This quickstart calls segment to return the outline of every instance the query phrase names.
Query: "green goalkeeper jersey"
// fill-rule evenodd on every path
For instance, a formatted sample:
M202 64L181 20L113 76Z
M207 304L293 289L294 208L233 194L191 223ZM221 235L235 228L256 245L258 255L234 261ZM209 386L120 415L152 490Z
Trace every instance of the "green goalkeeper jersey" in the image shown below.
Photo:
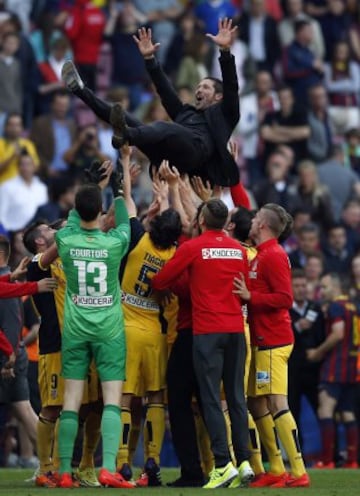
M84 229L80 227L80 218L76 210L71 211L66 227L57 232L55 238L67 281L65 301L63 334L74 341L78 339L90 341L112 338L124 329L122 308L120 302L119 269L121 260L128 250L130 235L130 229L127 211L123 200L119 198L115 200L115 216L116 228L105 233L98 229Z

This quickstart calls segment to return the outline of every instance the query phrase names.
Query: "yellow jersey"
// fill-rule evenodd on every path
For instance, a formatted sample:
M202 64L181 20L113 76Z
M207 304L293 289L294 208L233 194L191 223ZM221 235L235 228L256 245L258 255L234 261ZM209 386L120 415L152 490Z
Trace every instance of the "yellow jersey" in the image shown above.
M18 158L13 158L8 164L0 173L0 184L18 175ZM34 144L31 140L23 138L19 138L18 142L20 147L26 149L28 154L32 157L36 169L39 169L40 162L38 154L36 148ZM0 161L1 163L6 161L14 154L15 150L13 143L4 138L0 138Z

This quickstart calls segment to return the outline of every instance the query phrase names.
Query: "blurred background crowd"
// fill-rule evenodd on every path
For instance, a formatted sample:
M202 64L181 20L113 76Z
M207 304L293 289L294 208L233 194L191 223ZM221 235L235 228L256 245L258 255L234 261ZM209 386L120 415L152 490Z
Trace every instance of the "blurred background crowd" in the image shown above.
M11 263L14 267L24 254L21 232L33 219L45 218L50 222L65 216L73 205L75 191L84 171L95 158L117 160L117 152L111 146L112 130L66 90L61 79L61 68L66 59L73 59L87 85L108 101L119 101L145 123L169 119L149 82L142 57L131 37L141 25L151 26L154 40L161 43L158 56L183 101L192 103L194 87L206 76L221 77L217 52L204 33L216 33L219 17L231 17L239 27L231 49L236 58L241 115L234 137L239 146L238 164L242 181L248 190L254 209L272 201L285 207L294 217L294 232L285 243L293 268L304 269L305 290L297 294L299 307L305 301L320 304L319 280L324 271L338 272L347 281L350 296L360 304L360 2L356 0L81 0L0 0L0 232L10 237L12 248ZM0 463L27 466L33 458L32 449L24 434L19 448L13 432L14 425L3 410L0 433L4 456ZM24 308L27 343L34 345L29 351L29 379L34 387L33 408L39 410L36 394L36 336L38 321L27 301ZM134 160L142 168L134 186L134 195L140 212L145 210L153 198L146 157L134 150ZM316 399L311 415L306 407L301 422L304 442L309 438L316 439ZM316 389L317 369L312 364L306 376ZM293 406L300 417L302 391L296 390ZM306 346L301 340L301 326L297 327L297 347ZM309 440L308 457L317 448ZM359 422L360 394L357 390L357 405ZM305 354L300 355L300 362L306 367ZM297 367L294 378L303 373Z

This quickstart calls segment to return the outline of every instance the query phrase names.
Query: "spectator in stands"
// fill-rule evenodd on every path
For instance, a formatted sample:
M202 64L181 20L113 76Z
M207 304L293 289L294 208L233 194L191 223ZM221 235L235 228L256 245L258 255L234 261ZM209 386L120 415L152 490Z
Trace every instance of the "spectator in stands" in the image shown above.
M335 43L330 62L325 64L325 85L329 94L330 106L329 112L336 126L338 134L342 134L347 129L360 127L359 103L360 85L360 71L359 64L351 58L350 47L346 41L343 40Z
M50 112L40 116L35 119L32 124L30 136L35 144L39 154L41 167L41 176L47 180L60 174L68 170L68 164L64 159L64 153L70 149L74 142L77 130L76 122L68 116L71 103L69 93L65 90L58 90L52 96L52 100L50 106Z
M108 159L100 150L97 129L95 125L91 124L78 131L77 137L70 148L64 153L63 158L69 167L69 173L72 178L79 179L83 178L84 171L89 168L94 160L99 160L101 163Z
M350 26L349 35L349 41L352 53L353 53L354 57L357 62L360 62L360 10L359 5L357 5L357 9L358 9L357 15L355 15Z
M298 236L301 228L306 224L311 223L311 215L310 211L306 208L302 207L297 207L293 212L292 216L293 218L293 226L292 233L288 237L282 244L285 251L289 254L295 251L299 247Z
M358 252L353 258L351 263L350 282L349 287L350 285L349 294L353 301L354 300L359 309L360 303L360 255Z
M290 253L289 257L292 268L304 268L306 264L307 258L309 256L315 252L319 252L320 246L320 231L318 226L314 223L306 224L299 229L298 235L298 239L299 247L291 253Z
M42 114L48 112L50 106L51 98L55 92L64 86L61 77L61 69L69 53L70 44L66 38L62 36L55 39L50 45L50 53L47 59L39 64L39 69L41 77L38 91L39 95L37 109Z
M180 16L184 10L184 7L179 0L148 0L145 2L142 0L133 0L134 6L145 15L147 24L151 27L153 34L153 39L160 44L159 50L157 52L157 57L162 65L165 62L167 51L176 32L176 21Z
M201 80L209 76L209 72L206 63L207 56L210 50L210 46L205 36L201 33L196 33L190 41L185 43L183 48L184 52L179 65L175 80L177 86L188 86L192 89L193 93ZM235 54L232 47L231 51L235 57ZM217 59L217 62L216 67L220 66ZM243 81L242 76L240 81Z
M354 254L354 247L348 244L347 240L345 227L339 223L333 225L328 229L326 239L324 243L323 249L325 264L325 268L326 272L335 272L342 275L342 276L347 274L351 265L351 260Z
M112 1L109 5L109 16L105 27L104 34L110 42L112 49L112 54L113 60L111 81L114 86L121 86L128 89L130 101L130 110L135 110L141 102L145 84L148 78L143 59L134 41L133 36L140 24L139 23L144 22L144 15L139 12L135 7L132 2L124 2L120 10L118 2ZM131 59L131 64L128 63Z
M265 160L279 144L285 144L292 148L295 154L295 162L306 157L306 141L310 134L310 129L307 122L307 117L300 105L296 105L293 93L290 87L284 86L278 90L278 96L280 104L280 110L270 112L266 115L260 130L260 137L264 140L265 148L264 156Z
M360 203L359 199L352 199L345 204L343 210L341 214L341 223L345 228L346 232L346 236L349 244L354 252L358 252L360 249Z
M32 157L25 152L20 155L19 164L19 175L3 183L0 188L0 220L4 227L9 231L16 231L24 228L32 219L39 206L45 204L48 200L47 187L35 175L35 165Z
M355 172L344 167L344 154L342 146L334 145L329 160L323 163L318 166L318 175L321 183L327 186L330 192L333 209L334 217L337 222L340 219L341 213L347 201L349 201L353 196L358 195L360 196L360 184L359 179Z
M272 78L270 73L266 71L259 71L256 76L255 81L255 91L249 94L245 95L241 98L241 118L237 127L242 139L242 154L246 162L246 166L249 180L251 186L255 184L259 179L264 178L264 173L260 157L262 153L263 144L259 135L259 130L267 114L279 110L279 103L277 94L272 89Z
M274 19L266 14L265 0L250 0L250 5L249 12L244 12L240 18L239 31L239 38L246 43L249 47L250 54L257 64L257 69L269 71L272 74L274 74L274 67L280 56L280 45L278 37L276 23Z
M353 169L360 177L360 128L350 128L346 132L344 136L345 140L343 144L344 148L345 160L345 167ZM359 108L355 110L359 113Z
M295 36L294 26L296 20L305 20L310 23L313 33L313 38L309 47L316 58L322 60L325 54L325 49L323 37L320 25L317 20L305 13L303 0L285 0L287 16L282 19L278 25L278 29L279 37L282 48L284 48L292 43Z
M283 64L284 78L293 90L295 96L299 101L306 102L308 95L308 89L322 81L324 69L322 60L316 57L310 48L313 39L313 35L311 23L306 20L297 20L294 25L295 35L294 41L284 50L283 57Z
M197 4L194 11L196 16L201 22L206 33L216 34L218 30L218 22L220 18L234 18L238 14L239 10L235 8L231 0L220 0L216 1L212 0L205 0L201 2L197 2Z
M342 0L327 0L327 12L319 18L325 42L325 59L330 62L336 43L347 38L351 23L351 18L349 14L346 10L346 3Z
M308 111L308 122L310 129L310 135L307 141L307 146L309 157L317 163L325 161L329 156L331 152L334 132L333 123L328 110L328 100L325 88L322 84L318 84L309 88L308 93L309 108Z
M21 115L17 113L9 113L5 121L4 130L4 136L0 140L0 185L6 181L15 177L18 173L18 167L21 154L25 151L32 157L36 169L38 169L40 164L39 159L35 145L30 139L22 138L23 128L23 123Z
M292 181L289 175L289 169L287 160L281 152L275 152L270 155L267 164L267 178L255 184L253 188L254 195L259 208L268 203L275 203L282 206L291 212L299 205L298 198L292 187L291 189Z
M12 112L22 113L23 93L22 80L21 65L15 55L19 48L20 42L18 35L15 33L7 33L2 39L0 54L0 127L2 131L6 115Z
M50 188L50 201L39 207L34 216L33 221L44 220L50 223L62 218L67 218L69 212L74 206L75 197L77 186L75 182L66 176L59 177L52 180Z
M306 160L299 163L298 170L298 174L297 193L301 206L307 208L311 215L311 221L318 224L323 228L329 227L334 221L334 217L332 211L332 207L330 195L327 188L319 182L316 166L312 161Z
M305 9L307 13L317 19L318 19L324 15L328 12L328 7L327 0L305 0Z
M50 54L52 44L56 39L64 36L62 31L61 31L55 27L55 14L53 11L45 9L40 15L36 22L36 24L29 37L30 42L32 46L35 58L38 64L45 62L48 58Z
M307 298L311 300L319 302L321 300L320 287L320 283L321 277L324 272L324 268L325 264L323 254L320 252L314 252L309 254L308 254L304 269L305 274L307 282Z
M95 91L96 87L96 69L106 21L105 16L102 10L94 5L90 0L75 0L74 5L67 11L63 11L58 14L56 21L57 25L63 28L66 35L70 41L74 55L74 60L83 79L90 88Z
M319 304L309 299L307 292L307 281L304 270L299 269L293 269L292 274L292 286L294 299L290 314L295 341L293 350L288 363L288 392L289 406L299 427L300 444L303 438L300 419L302 397L306 397L316 417L318 405L318 390L320 370L320 362L312 362L307 359L306 350L317 347L325 340L325 327L324 316Z

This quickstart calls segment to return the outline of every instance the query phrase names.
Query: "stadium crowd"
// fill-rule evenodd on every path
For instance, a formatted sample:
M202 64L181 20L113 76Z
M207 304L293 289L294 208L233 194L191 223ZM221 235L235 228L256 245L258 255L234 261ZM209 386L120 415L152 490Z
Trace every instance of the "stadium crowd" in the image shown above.
M160 452L165 429L165 406L169 413L171 432L182 473L175 485L202 486L210 473L210 487L224 484L284 487L310 484L300 451L310 425L303 421L304 406L311 411L321 438L321 452L303 452L305 466L359 468L358 430L360 425L360 8L357 0L21 0L0 0L0 296L10 289L8 279L27 279L29 297L13 293L0 302L0 465L37 468L36 485L55 487L59 461L52 458L54 442L60 455L60 472L69 473L69 451L75 441L79 413L84 441L75 478L62 484L98 485L92 471L97 443L101 435L104 449L101 483L132 487L132 461L142 423L146 464L137 485L160 485ZM111 433L120 429L119 413L112 404L115 393L103 384L118 381L124 370L113 376L101 368L103 413L97 375L91 364L82 404L70 400L82 398L82 388L59 384L61 330L64 324L64 296L68 266L52 252L54 239L61 257L76 228L122 232L121 288L129 368L122 389L121 412L122 430L116 465L121 479L112 480ZM232 133L228 153L237 170L234 175L189 166L194 157L175 153L179 171L163 160L149 162L145 139L133 125L127 135L131 148L118 140L117 102L135 122L150 124L175 120L165 109L152 83L153 69L141 47L146 35L141 26L151 27L156 56L183 103L201 109L208 90L222 96L213 78L225 79L226 54L218 38L223 18L233 19L230 51L235 60L240 118ZM260 315L279 310L279 329L288 321L285 336L275 336L269 343L251 340L263 368L250 369L248 414L244 405L246 391L244 323L236 325L222 315L224 295L233 297L231 310L242 314L241 303L248 303L250 330L269 324ZM220 266L213 266L214 289L192 254L198 249L231 253L231 290ZM268 291L281 294L268 308L259 295L265 288L253 286L252 273L268 269L262 245L269 242L273 264ZM99 198L88 182L101 186L103 216L97 225L91 223L99 212L86 210L87 201L98 205ZM287 363L276 383L265 372L264 359ZM11 380L27 368L27 380L12 397ZM80 79L64 77L64 63L73 59ZM90 288L91 304L111 305ZM109 119L97 119L103 102L108 102ZM96 285L107 278L95 260ZM38 377L51 381L46 394L38 385ZM266 406L255 395L256 388L266 388L270 382L275 388L260 392ZM83 379L62 366L66 380ZM206 361L224 352L225 364ZM86 95L99 96L98 113ZM202 327L204 323L216 334L212 342ZM195 295L203 294L208 301L205 311ZM105 234L99 252L112 245ZM250 272L236 259L249 258ZM79 291L79 307L90 299ZM261 455L267 457L270 470L265 473ZM281 455L290 463L291 475L286 472ZM216 340L217 325L227 331ZM219 405L220 377L225 387ZM289 214L293 217L293 230L288 234ZM26 271L23 257L33 257ZM291 271L286 269L285 252L290 259ZM91 350L99 361L103 350ZM114 275L119 269L116 264L107 270ZM210 90L201 86L203 80L210 82ZM148 336L139 336L143 330L152 328ZM71 362L71 347L64 348ZM183 244L184 235L195 238ZM224 227L230 237L220 236Z

